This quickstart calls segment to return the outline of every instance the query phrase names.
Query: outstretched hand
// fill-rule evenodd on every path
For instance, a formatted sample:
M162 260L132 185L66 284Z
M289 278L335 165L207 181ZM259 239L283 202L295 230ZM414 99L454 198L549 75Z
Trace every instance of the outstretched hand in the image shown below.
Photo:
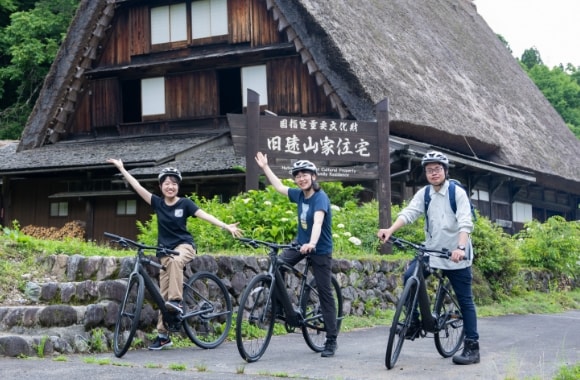
M232 236L237 238L243 236L243 230L242 230L239 228L238 227L239 222L238 222L231 224L227 225L227 223L224 227L224 229L228 230L232 235Z
M110 158L105 161L112 164L120 170L124 167L123 163L121 159L116 159Z
M267 155L260 152L257 152L255 159L257 163L260 168L263 168L268 165L268 160Z

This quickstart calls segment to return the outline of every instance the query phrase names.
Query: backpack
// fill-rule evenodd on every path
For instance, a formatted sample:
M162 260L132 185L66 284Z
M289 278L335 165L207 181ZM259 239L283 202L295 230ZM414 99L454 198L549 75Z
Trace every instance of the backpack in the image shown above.
M456 197L456 186L458 186L462 189L467 193L467 189L458 181L454 179L449 179L449 185L448 194L452 210L455 214L457 210ZM429 230L429 223L427 215L427 212L431 199L429 188L429 184L425 191L424 199L425 211L425 217L426 229ZM473 221L477 220L475 209L468 194L468 198L470 205Z

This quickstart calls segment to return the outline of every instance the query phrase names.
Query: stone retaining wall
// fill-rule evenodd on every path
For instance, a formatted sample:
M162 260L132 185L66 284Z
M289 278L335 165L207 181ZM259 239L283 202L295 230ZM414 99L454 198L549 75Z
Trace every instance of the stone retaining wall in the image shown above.
M125 282L119 279L129 274L133 266L133 257L118 258L108 257L86 257L78 255L51 255L41 262L53 280L45 283L27 283L27 294L31 304L23 306L0 307L0 355L14 356L31 354L44 336L45 353L58 352L70 353L90 350L91 329L103 329L109 341L116 320L118 305L124 294ZM344 314L359 316L379 309L392 308L401 285L401 264L382 261L358 260L341 260L334 260L332 269L342 289ZM216 274L226 285L236 312L241 294L253 276L268 269L269 258L265 257L213 256L196 256L185 272L189 276L198 271L207 271ZM145 333L155 330L157 312L147 303L142 312L140 330L137 337L145 339ZM298 281L289 277L288 287L294 290L298 285ZM157 269L150 267L150 275L156 276Z

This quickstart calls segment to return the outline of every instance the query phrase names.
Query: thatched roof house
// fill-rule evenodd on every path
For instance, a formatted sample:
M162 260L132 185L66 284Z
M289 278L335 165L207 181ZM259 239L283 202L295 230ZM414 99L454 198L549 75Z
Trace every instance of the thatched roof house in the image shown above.
M228 0L230 23L228 45L210 45L204 50L193 45L177 54L167 55L147 53L148 44L139 55L134 54L135 47L127 48L127 59L116 58L103 65L101 57L114 42L119 55L124 52L122 44L134 44L136 33L131 34L132 25L118 17L130 18L135 14L123 10L154 7L164 3L156 1L106 0L83 0L67 37L46 80L39 99L25 129L17 152L1 152L0 173L21 172L20 158L72 139L83 106L90 107L81 101L83 91L91 81L103 78L162 75L172 72L227 66L245 60L250 64L266 62L270 73L277 73L274 58L296 56L331 106L334 114L341 118L369 121L375 119L375 104L388 97L391 136L405 139L404 149L418 154L432 147L445 150L476 168L502 166L502 172L526 173L533 185L556 194L553 199L566 198L566 215L576 219L578 197L580 193L580 143L479 14L470 0L443 0L420 2L410 0L390 1L312 0ZM75 144L69 144L58 161L51 162L50 154L36 168L75 167ZM220 156L205 157L215 170L231 170L242 161L230 160L220 167ZM250 44L235 44L240 29L255 28L258 16L261 29L248 33ZM133 162L135 167L165 164L166 160L154 161L128 156L124 160ZM83 153L83 168L103 169L103 155L97 155L91 163ZM97 146L106 142L95 132L82 136ZM203 131L227 132L227 125L212 126ZM165 132L156 129L155 138L162 141ZM189 174L208 171L201 165ZM498 184L486 183L490 194ZM240 20L248 23L236 29L233 25ZM272 91L289 91L287 85ZM511 191L518 194L527 185Z

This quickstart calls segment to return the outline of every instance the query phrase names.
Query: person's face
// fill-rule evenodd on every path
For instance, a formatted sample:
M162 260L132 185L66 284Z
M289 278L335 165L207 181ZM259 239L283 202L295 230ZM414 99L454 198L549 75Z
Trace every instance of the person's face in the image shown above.
M430 163L425 166L425 171L427 179L429 183L436 186L440 185L444 182L445 178L445 168L441 164L437 163Z
M297 173L297 174L294 178L295 183L299 186L300 189L304 190L308 190L312 185L312 183L315 179L315 175L310 172L306 171L301 171Z
M176 197L178 193L179 185L176 178L172 176L167 176L160 185L160 188L163 195L167 198L171 198Z

